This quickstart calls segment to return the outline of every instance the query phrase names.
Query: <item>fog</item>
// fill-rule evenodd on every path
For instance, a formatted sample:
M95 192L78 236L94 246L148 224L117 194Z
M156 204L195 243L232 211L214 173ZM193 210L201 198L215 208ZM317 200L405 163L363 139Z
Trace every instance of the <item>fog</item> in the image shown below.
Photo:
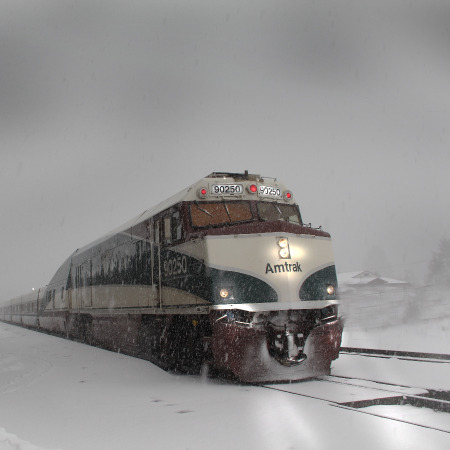
M248 171L282 179L295 194L305 221L324 228L332 234L337 267L340 272L366 269L422 284L432 255L442 237L448 237L450 220L450 128L450 57L450 4L446 1L249 1L94 1L41 1L3 0L0 5L0 202L2 299L45 285L68 254L213 171Z

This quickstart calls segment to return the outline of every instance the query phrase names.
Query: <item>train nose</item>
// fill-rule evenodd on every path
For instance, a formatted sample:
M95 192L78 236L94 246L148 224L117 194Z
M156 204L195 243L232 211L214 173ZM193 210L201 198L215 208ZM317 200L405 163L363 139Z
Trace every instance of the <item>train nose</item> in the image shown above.
M287 326L289 325L278 326L268 321L265 326L267 337L267 342L269 354L281 364L287 366L297 365L307 359L307 357L303 352L307 335L308 335L310 330L301 330L299 326Z

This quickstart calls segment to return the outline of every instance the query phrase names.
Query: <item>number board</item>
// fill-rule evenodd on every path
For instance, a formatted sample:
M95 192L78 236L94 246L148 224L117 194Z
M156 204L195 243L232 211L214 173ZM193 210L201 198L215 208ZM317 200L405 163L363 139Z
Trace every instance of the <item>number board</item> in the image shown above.
M270 186L266 186L260 185L259 188L259 196L265 197L278 198L282 198L282 193L280 189L275 187Z
M242 184L216 184L211 186L211 194L214 195L228 196L239 195L243 194L244 190Z

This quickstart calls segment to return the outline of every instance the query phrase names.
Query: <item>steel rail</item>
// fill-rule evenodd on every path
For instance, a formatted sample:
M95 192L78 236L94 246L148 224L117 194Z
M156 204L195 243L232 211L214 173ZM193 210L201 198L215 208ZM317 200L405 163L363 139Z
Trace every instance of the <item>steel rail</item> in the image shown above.
M340 347L340 353L347 354L358 354L383 357L387 357L392 356L401 358L405 358L419 360L435 360L435 362L450 362L450 355L446 354L435 353L417 352L407 351L391 350L377 349L367 348L345 347Z
M450 430L435 427L404 419L389 416L365 410L366 407L380 405L403 405L407 404L420 407L425 407L431 410L435 410L450 413L450 401L424 396L408 394L403 392L385 389L381 387L372 387L351 383L347 383L341 380L337 381L319 377L311 379L314 380L331 383L339 383L360 388L372 389L392 393L390 397L379 398L349 402L337 402L321 397L308 394L304 394L283 389L268 385L256 385L256 386L302 397L315 399L321 401L326 402L331 406L353 411L381 418L450 434ZM375 381L349 377L341 377L348 380L371 381L378 383ZM403 388L408 386L389 384L394 387ZM433 391L428 390L430 394L423 395L433 395Z

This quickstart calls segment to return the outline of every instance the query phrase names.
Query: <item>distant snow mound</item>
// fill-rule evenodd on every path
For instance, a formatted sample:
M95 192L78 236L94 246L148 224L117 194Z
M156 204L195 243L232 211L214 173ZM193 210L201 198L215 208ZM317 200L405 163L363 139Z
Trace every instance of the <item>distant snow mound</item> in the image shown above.
M15 435L6 432L5 428L0 428L0 450L47 450L42 447L36 446L27 441L22 440Z

